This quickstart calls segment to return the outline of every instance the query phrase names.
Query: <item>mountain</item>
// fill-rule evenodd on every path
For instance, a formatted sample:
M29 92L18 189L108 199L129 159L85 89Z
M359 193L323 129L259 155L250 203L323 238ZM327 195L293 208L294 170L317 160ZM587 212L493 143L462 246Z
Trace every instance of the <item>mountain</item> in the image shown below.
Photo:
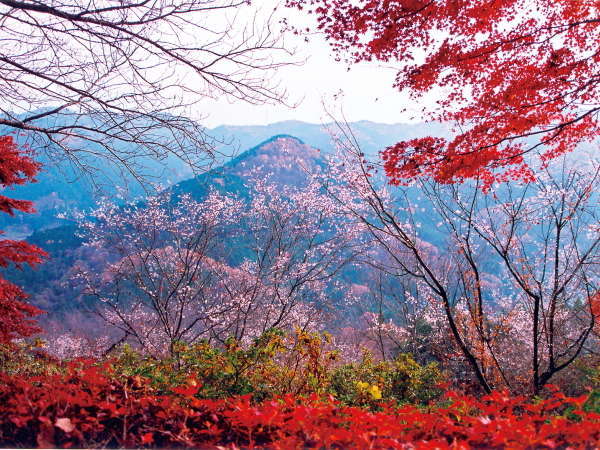
M249 198L249 179L257 176L268 177L277 184L301 185L306 177L305 171L310 169L316 165L323 165L324 161L320 150L306 144L302 140L290 135L283 134L272 137L244 152L223 165L208 172L176 184L169 189L175 198L183 194L190 194L195 200L202 200L210 188L222 193L234 194L242 198Z
M208 131L209 134L222 143L217 145L217 149L232 151L249 148L274 136L281 135L292 135L309 145L327 153L334 151L331 133L339 133L339 128L335 123L319 124L309 123L298 121L283 121L263 126L236 126L222 125ZM447 136L449 132L446 126L438 123L398 124L385 124L368 121L361 121L348 124L354 136L365 154L375 155L381 150L399 141L428 135Z
M211 189L226 194L234 194L239 198L249 200L252 194L252 183L257 179L267 179L277 185L289 185L300 186L306 181L307 171L325 164L323 152L290 135L276 135L242 153L222 166L190 179L179 182L168 189L174 201L184 193L201 202ZM51 259L34 270L9 270L6 274L8 279L24 287L31 296L31 302L42 309L53 312L63 312L80 309L86 307L79 300L77 288L72 280L71 273L72 268L78 261L82 261L93 270L101 270L107 255L94 249L82 245L82 241L76 234L77 228L72 222L55 228L35 231L27 240L45 249L51 255ZM235 266L244 258L243 250L250 247L243 242L236 242L229 240L230 254L227 259ZM423 215L427 214L426 207L416 213L417 219L429 226ZM436 230L432 224L431 240L433 241ZM417 191L410 191L409 196L418 196ZM353 278L360 276L353 273Z
M130 174L119 172L117 168L96 157L88 161L94 168L93 178L84 174L69 160L56 161L43 151L37 157L44 166L36 182L17 187L10 193L11 197L33 201L37 210L35 214L18 214L14 217L0 215L0 229L4 230L8 238L23 239L37 231L46 230L71 223L62 216L69 216L72 211L88 210L96 205L97 198L102 195L107 196L114 202L145 196L147 192ZM320 125L296 121L286 121L262 126L221 126L206 130L206 134L213 137L217 156L216 169L191 179L192 171L180 160L173 158L158 162L142 157L140 163L152 177L152 181L164 186L176 185L175 190L203 191L202 184L217 186L220 182L229 189L241 189L239 177L245 163L249 164L258 147L266 144L273 137L293 135L307 145L328 154L333 148L328 130L335 131L335 124ZM444 135L448 132L441 124L383 124L364 121L349 124L365 153L373 155L384 148L400 140L428 134ZM262 148L261 158L266 162L271 161L274 167L280 165L275 155L268 156ZM120 150L127 153L135 150L119 142ZM87 144L90 152L100 152L93 144ZM18 138L23 145L28 143L27 136ZM235 155L239 156L228 161L223 155ZM240 154L240 149L252 149ZM292 176L287 182L297 182Z
M177 183L168 189L174 200L185 193L197 200L202 200L213 189L223 193L234 194L240 198L246 199L250 197L251 186L253 177L268 178L276 183L283 184L301 185L305 178L304 170L324 163L321 152L298 139L288 135L277 135L241 154L222 166L193 178ZM24 287L31 296L30 302L47 311L58 312L80 309L85 306L78 302L78 291L71 278L71 270L77 261L85 261L87 266L101 268L106 255L82 245L82 240L77 235L77 226L66 221L59 226L35 231L26 240L46 250L52 256L49 260L34 270L27 268L23 270L9 269L5 274L8 279ZM232 261L239 261L243 255L231 255ZM232 244L232 248L244 246Z

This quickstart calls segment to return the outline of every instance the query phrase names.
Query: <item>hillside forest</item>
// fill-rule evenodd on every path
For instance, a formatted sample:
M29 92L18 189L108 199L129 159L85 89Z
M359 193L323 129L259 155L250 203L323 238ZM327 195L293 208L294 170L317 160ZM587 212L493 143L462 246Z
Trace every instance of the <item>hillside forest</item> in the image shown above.
M600 159L598 152L600 3L563 0L394 0L286 0L267 15L254 4L224 0L78 1L0 0L0 88L4 97L0 113L0 269L0 448L528 448L596 448L600 447ZM223 125L209 129L195 113L210 98L225 98L233 109L237 104L289 106L286 90L272 78L280 70L300 64L285 39L307 42L321 36L336 65L394 64L395 87L412 102L397 109L421 110L416 120L386 124L329 113L326 124L286 120L266 125Z

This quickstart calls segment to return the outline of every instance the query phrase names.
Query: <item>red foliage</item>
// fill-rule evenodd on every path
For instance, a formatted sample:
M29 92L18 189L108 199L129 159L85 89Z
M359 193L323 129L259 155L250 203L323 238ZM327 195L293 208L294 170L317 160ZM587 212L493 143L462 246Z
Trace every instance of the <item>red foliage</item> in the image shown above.
M247 396L215 401L198 399L193 396L193 390L175 388L176 394L156 392L144 379L134 377L121 381L111 378L107 367L93 367L89 361L71 364L66 374L43 377L0 376L0 442L11 447L116 447L190 447L213 448L226 445L230 448L264 446L272 448L405 448L409 443L418 447L455 448L477 447L482 448L592 448L600 443L600 414L582 411L586 397L569 398L556 391L546 400L532 403L521 397L513 397L497 392L478 400L472 397L448 393L445 405L420 409L414 405L400 406L382 403L379 413L353 407L343 407L331 398L297 398L291 395L256 404ZM189 386L195 386L195 380L191 378Z
M9 343L13 338L29 336L40 331L32 318L42 312L37 308L24 302L27 296L19 287L0 277L0 343ZM0 136L0 185L5 189L9 187L35 181L34 177L39 170L39 165L19 150L10 136ZM22 241L3 239L0 242L0 267L6 267L13 264L20 269L24 264L34 265L41 262L46 253L37 247ZM30 213L34 211L32 202L12 199L0 194L0 211L13 215L15 210Z
M594 321L594 330L596 334L600 335L600 293L597 293L590 298L590 311L593 317Z
M386 170L394 182L419 175L431 176L441 182L453 182L480 176L490 183L496 179L532 177L523 155L535 149L542 150L542 160L573 150L577 144L597 138L600 90L600 21L598 1L549 0L362 0L357 2L344 0L288 0L288 5L306 9L317 16L319 27L326 35L335 50L346 55L349 62L377 60L402 62L395 86L417 98L432 91L440 93L436 107L425 111L425 118L457 124L457 135L451 140L416 139L400 143L385 150ZM538 144L524 138L538 139Z

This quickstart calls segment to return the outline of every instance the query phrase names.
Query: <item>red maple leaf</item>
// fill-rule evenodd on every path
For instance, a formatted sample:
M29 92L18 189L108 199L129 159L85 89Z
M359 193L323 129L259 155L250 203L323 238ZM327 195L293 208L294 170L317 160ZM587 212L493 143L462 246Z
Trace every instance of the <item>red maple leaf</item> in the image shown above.
M450 183L478 177L489 185L496 180L532 178L531 163L534 159L540 163L574 149L579 143L596 139L600 130L598 119L600 111L600 23L597 1L549 0L376 0L355 2L335 0L288 0L287 4L313 13L334 50L349 63L375 60L400 63L395 85L416 100L433 93L438 98L434 105L425 106L423 119L454 124L455 135L449 140L414 139L391 146L383 152L386 172L394 183L419 176L429 176L440 182Z
M27 296L21 288L0 277L0 343L9 343L16 337L26 337L41 331L32 318L43 311L25 302ZM19 150L10 136L1 136L0 141L0 184L3 188L35 181L34 177L39 170L39 164L35 162L28 156ZM0 241L0 267L6 267L13 264L20 269L25 264L33 266L41 262L47 254L41 249L26 242L4 239ZM32 202L12 199L2 195L0 199L0 210L13 216L15 211L30 213L34 211Z

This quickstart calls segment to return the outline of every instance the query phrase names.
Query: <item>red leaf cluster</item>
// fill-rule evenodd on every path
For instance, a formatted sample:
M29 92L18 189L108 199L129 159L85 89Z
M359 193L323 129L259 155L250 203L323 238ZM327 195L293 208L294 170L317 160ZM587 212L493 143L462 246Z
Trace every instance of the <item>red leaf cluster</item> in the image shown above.
M41 331L32 318L42 312L37 308L24 302L27 297L21 288L0 277L0 343L7 343L18 337L26 337ZM39 165L18 148L11 136L0 136L0 186L5 189L9 187L35 181L34 177L39 169ZM47 256L43 250L26 242L6 239L0 239L0 267L6 267L13 263L19 269L25 264L32 266L41 262L43 257ZM0 194L0 211L13 215L17 211L29 213L34 212L32 201L16 200Z
M569 398L555 390L548 399L533 403L522 397L511 397L498 391L480 399L448 393L443 404L426 408L409 405L402 406L383 403L379 412L341 405L331 398L283 396L254 405L248 395L224 400L207 400L194 397L195 380L191 377L187 386L176 388L171 392L158 392L139 376L120 380L110 376L109 366L95 367L88 361L71 364L64 374L26 378L2 375L0 382L0 442L11 447L190 447L213 448L225 446L231 448L265 446L272 448L451 448L553 448L557 447L592 448L600 443L600 414L582 411L587 397Z
M440 182L454 182L481 176L489 185L496 180L531 177L530 160L524 155L538 153L541 162L574 149L578 143L595 140L599 133L600 63L600 17L598 1L550 0L361 0L287 0L288 6L307 10L316 16L319 29L325 34L333 48L350 63L375 60L400 63L395 86L417 99L433 94L438 100L423 109L424 118L454 124L456 135L450 141L411 140L384 150L387 174L395 181L422 175L430 176Z

